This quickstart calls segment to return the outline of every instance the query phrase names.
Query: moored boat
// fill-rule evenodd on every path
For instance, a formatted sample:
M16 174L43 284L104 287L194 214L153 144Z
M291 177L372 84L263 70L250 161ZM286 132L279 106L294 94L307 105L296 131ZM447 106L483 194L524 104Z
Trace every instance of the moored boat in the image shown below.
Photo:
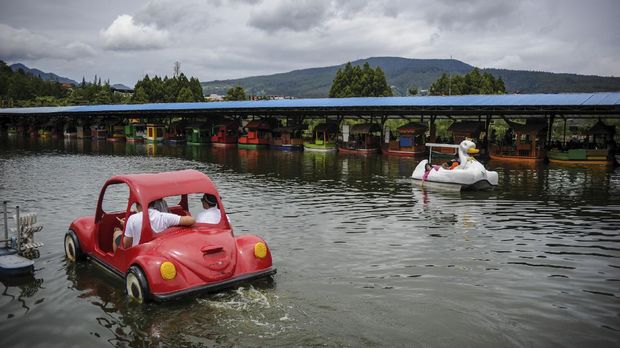
M237 146L239 134L239 126L237 122L233 120L228 119L224 119L217 124L214 128L214 134L211 138L212 145L218 147L233 147Z
M585 137L583 144L575 141L571 141L562 148L558 147L547 151L547 157L550 163L555 164L569 164L592 165L610 165L614 163L613 152L613 148L615 132L615 126L605 124L600 120L584 133Z
M145 138L146 130L146 125L142 123L138 122L131 122L124 126L124 132L127 142L132 143L140 143L144 142Z
M125 142L124 126L122 124L118 123L119 124L110 125L108 134L107 141L112 142Z
M304 150L308 151L321 152L333 152L337 150L336 142L336 138L338 131L338 125L334 123L327 122L318 124L313 130L313 138L304 142Z
M158 143L163 142L164 138L165 129L164 125L157 123L151 123L146 125L146 132L145 141L149 143Z
M492 160L526 163L534 163L543 161L545 157L544 141L542 139L546 136L547 128L547 124L546 120L542 120L528 119L525 124L518 123L506 120L510 128L505 135L503 141L489 145L489 155Z
M427 150L425 145L427 126L422 123L411 122L398 128L398 135L395 140L392 140L389 128L385 128L385 141L382 146L381 150L383 154L396 156L411 157L426 156Z
M364 124L346 125L343 126L343 142L338 147L339 152L343 153L364 154L378 153L380 149L380 137L381 127L374 123L362 123Z
M302 127L279 127L272 130L272 138L270 146L271 149L287 151L303 151L303 139L301 135Z
M243 127L247 133L243 135L239 136L238 143L238 147L244 149L254 149L265 148L269 147L272 137L271 131L272 127L268 120L262 119L256 119L258 120L253 120L248 123Z
M186 136L187 144L191 145L195 145L210 144L211 142L211 127L206 123L202 123L196 122L198 123L193 123L186 125L186 128L185 132Z

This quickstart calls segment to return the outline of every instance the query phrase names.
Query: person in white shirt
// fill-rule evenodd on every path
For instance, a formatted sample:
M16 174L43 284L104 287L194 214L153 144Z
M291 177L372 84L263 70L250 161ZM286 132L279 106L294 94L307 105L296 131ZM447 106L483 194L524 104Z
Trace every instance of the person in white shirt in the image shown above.
M215 196L210 194L204 194L201 200L203 207L205 210L199 213L196 218L196 222L200 223L219 224L221 217L221 213L217 205L217 201Z
M125 225L124 239L121 229L115 229L114 237L113 250L115 251L122 241L123 247L127 248L138 245L140 241L142 227L143 213L140 204L136 203L136 207L137 213L131 215L125 224L124 219L119 219L121 225ZM170 213L164 212L154 209L154 206L162 205L158 203L162 200L157 200L150 203L148 211L149 221L153 232L158 233L162 232L168 228L174 226L191 226L196 222L194 218L190 216L182 216Z

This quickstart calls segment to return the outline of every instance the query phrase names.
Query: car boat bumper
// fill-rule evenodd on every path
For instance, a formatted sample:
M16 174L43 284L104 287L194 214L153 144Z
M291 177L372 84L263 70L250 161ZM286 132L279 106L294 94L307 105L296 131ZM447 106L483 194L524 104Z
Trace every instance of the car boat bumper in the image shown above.
M218 282L174 292L162 294L152 294L151 296L154 301L161 302L171 300L182 297L207 293L216 292L226 288L232 287L238 284L270 276L278 272L274 267L257 272L243 275Z

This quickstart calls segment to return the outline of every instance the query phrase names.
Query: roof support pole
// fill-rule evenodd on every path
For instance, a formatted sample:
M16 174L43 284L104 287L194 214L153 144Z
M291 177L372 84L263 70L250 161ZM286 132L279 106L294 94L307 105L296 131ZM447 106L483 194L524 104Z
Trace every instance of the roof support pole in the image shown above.
M436 140L436 129L435 122L436 116L432 116L431 114L430 119L430 142L433 142L433 144Z
M553 125L555 118L555 114L551 114L549 117L548 122L548 126L547 141L546 143L547 147L550 147L552 138L553 130Z
M489 153L489 132L490 124L492 119L492 115L490 114L488 115L486 115L485 126L484 145L485 154L488 155Z
M564 122L563 129L563 146L566 146L566 132L567 124L567 120L564 116L563 118Z

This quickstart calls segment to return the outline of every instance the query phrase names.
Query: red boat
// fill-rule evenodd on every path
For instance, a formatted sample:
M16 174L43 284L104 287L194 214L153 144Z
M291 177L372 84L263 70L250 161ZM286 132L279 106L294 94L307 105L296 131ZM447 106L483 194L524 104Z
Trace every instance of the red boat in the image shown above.
M254 235L234 236L218 193L212 181L204 174L195 170L184 170L154 174L138 174L113 176L106 181L101 191L94 216L81 217L73 221L65 237L65 251L68 261L78 261L88 258L124 279L128 296L141 302L150 300L163 301L183 296L216 291L247 281L269 276L277 272L272 266L271 253L264 240ZM132 213L131 208L136 202L145 208L153 201L168 197L180 197L178 204L169 207L169 212L183 216L189 214L188 194L204 194L215 195L222 217L218 224L197 223L189 227L171 227L159 233L154 233L149 222L148 209L144 211L140 241L137 245L125 249L122 244L113 252L113 235L115 226L121 228L118 218L128 219ZM104 202L115 201L119 187L129 193L126 211L104 211ZM106 197L106 191L112 191L108 195L113 197Z
M237 146L239 135L239 126L237 122L233 120L225 119L220 122L214 127L214 134L211 138L212 145L219 147L230 147Z

